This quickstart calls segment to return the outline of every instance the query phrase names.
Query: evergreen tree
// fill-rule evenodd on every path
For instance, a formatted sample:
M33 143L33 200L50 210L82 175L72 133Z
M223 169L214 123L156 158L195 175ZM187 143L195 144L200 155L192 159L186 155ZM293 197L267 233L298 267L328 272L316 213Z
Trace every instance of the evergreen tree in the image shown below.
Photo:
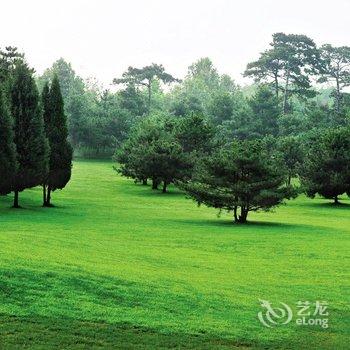
M320 134L310 142L308 144L305 158L300 175L302 182L308 196L314 198L317 193L327 199L333 199L335 204L339 204L339 196L345 193L350 194L350 128L340 128L335 130L330 129L323 134Z
M295 191L289 186L285 186L285 175L280 165L273 156L268 151L263 141L256 140L252 141L235 141L230 148L221 149L215 153L210 157L205 158L198 166L197 170L191 181L180 186L199 204L205 204L206 206L234 212L234 221L240 223L246 223L249 211L255 211L262 210L266 211L282 203L285 198L290 198L295 195Z
M152 188L157 189L159 184L163 181L163 192L166 192L168 184L190 177L191 165L190 155L185 153L182 146L175 136L173 121L166 118L148 117L141 122L133 131L131 135L120 150L116 153L116 158L121 166L119 171L122 175L133 178L137 181L144 181L148 179L152 179Z
M16 155L15 150L12 120L7 104L7 99L6 101L5 95L0 85L0 195L4 195L9 193L12 189L12 176L16 169Z
M71 177L72 157L72 148L67 140L68 136L67 122L65 113L64 112L64 105L58 78L55 74L50 89L47 83L45 85L42 94L42 99L45 130L47 138L49 142L50 149L49 164L49 169L47 175L44 180L43 187L43 206L51 206L51 192L59 189L63 189L69 181Z
M19 192L23 191L24 189L34 187L41 184L48 169L48 154L49 149L48 142L45 136L42 111L39 102L39 95L33 75L33 71L23 62L19 62L14 69L10 94L11 100L11 110L14 121L14 129L15 133L14 137L17 153L18 168L13 177L14 207L19 209Z

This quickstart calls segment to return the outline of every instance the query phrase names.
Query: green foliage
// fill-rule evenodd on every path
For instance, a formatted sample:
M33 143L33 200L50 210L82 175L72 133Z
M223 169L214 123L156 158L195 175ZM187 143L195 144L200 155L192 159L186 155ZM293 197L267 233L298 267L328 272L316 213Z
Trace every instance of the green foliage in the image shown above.
M189 157L185 154L182 146L179 141L175 136L174 129L174 124L169 119L162 117L149 117L141 122L134 130L130 137L116 155L116 160L121 164L120 173L125 176L133 178L137 181L141 181L152 178L154 190L160 182L163 182L163 192L165 192L168 185L189 175L190 165Z
M306 156L300 174L301 179L306 191L307 195L313 198L318 194L328 199L334 199L335 203L338 203L338 197L345 193L350 194L350 128L340 128L338 129L332 129L328 130L322 134L318 134L313 135L313 139L308 142L306 149Z
M210 105L209 106L209 114L214 123L218 125L232 118L234 111L235 103L231 93L226 92L222 94L218 94L213 97Z
M18 168L14 174L13 183L13 189L15 193L15 199L14 206L18 208L18 193L26 189L42 184L44 178L48 170L49 146L45 135L42 111L40 107L39 94L33 76L33 71L23 62L18 62L14 70L10 96L11 100L11 113L14 119L14 140L16 147L17 154Z
M152 94L152 86L155 80L158 80L166 84L175 83L180 81L168 73L167 73L162 65L154 64L140 68L129 67L127 71L123 73L122 78L117 78L113 80L114 84L123 84L134 87L137 86L146 87L148 92L148 104L147 106L149 114L151 110Z
M235 222L246 223L247 216L250 211L268 210L283 203L284 199L292 197L295 193L291 187L284 185L285 179L285 175L281 168L280 164L266 148L264 142L260 141L235 141L230 147L226 147L216 152L210 157L203 159L191 181L187 183L183 183L182 187L198 204L202 204L222 210L233 211ZM240 207L240 215L237 214Z
M287 185L291 185L292 178L298 176L298 171L303 163L305 157L303 148L302 143L298 137L289 136L278 139L277 146L277 150L281 158L286 169L287 174Z
M23 54L18 52L17 48L9 46L4 49L5 50L0 49L0 84L2 84L7 83L15 67L16 63L22 61L24 57L24 55ZM3 85L3 88L7 87L5 84L5 86Z
M72 156L72 148L67 140L68 136L67 122L64 110L64 104L57 75L53 78L50 89L47 83L44 87L42 94L42 100L44 121L46 136L48 140L50 148L49 167L47 175L43 181L44 191L44 205L50 206L51 195L51 191L64 188L71 178Z
M8 194L12 189L12 177L16 170L16 150L15 150L12 120L10 113L6 96L0 84L0 195Z
M318 50L313 40L304 35L300 35L279 33L274 33L271 48L263 52L257 61L249 63L244 75L254 77L256 81L260 82L262 81L267 82L274 87L277 99L281 90L283 94L283 113L287 113L290 108L288 104L289 97L295 94L301 96L313 97L314 93L311 89L311 83L310 76L316 74L319 70L320 63Z
M342 109L342 90L350 85L350 47L345 46L339 47L334 47L330 44L326 44L321 47L320 51L322 68L321 72L321 76L319 82L335 82L335 95L334 93L336 109L337 113L341 113Z

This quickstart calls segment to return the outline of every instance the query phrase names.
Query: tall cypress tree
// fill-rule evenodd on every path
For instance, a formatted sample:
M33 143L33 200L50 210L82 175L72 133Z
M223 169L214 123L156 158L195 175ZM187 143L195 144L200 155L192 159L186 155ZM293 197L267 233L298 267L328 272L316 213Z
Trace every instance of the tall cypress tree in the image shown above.
M11 97L11 110L14 121L14 128L15 134L14 139L16 147L18 167L13 178L14 204L14 208L19 208L19 192L23 191L24 189L34 187L43 183L44 177L48 170L48 161L49 149L48 142L45 135L42 111L40 105L39 95L33 75L33 70L28 67L24 62L18 62L13 73L13 78L10 95Z
M13 174L16 170L16 155L15 150L12 120L7 104L7 100L0 84L0 195L4 195L9 193L12 189L12 178Z
M51 192L59 189L63 189L69 181L71 177L72 159L72 148L67 139L68 135L67 120L64 111L64 104L58 78L55 74L50 89L47 83L44 87L42 95L42 101L44 112L44 119L46 135L48 139L50 147L49 170L43 184L43 206L52 206L51 201Z

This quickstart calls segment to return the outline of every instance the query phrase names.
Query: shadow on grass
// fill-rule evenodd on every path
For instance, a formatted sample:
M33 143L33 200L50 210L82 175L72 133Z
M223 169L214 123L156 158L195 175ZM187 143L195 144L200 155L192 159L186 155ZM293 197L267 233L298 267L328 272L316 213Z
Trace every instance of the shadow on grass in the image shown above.
M185 193L175 187L171 186L170 187L167 191L166 193L163 193L160 186L157 190L152 189L150 185L144 185L137 183L138 184L133 183L128 185L128 190L130 190L130 194L132 194L136 196L149 197L169 198L178 197L183 197L185 200Z
M235 341L223 339L203 333L194 334L182 333L168 333L158 330L127 323L110 324L103 322L53 317L46 317L34 315L30 317L21 317L4 315L0 315L0 342L3 349L23 348L58 349L88 349L92 348L105 349L198 349L250 349L249 345L239 343Z
M288 228L288 229L292 228L309 227L308 225L298 224L294 224L277 222L253 221L249 221L243 224L241 223L235 223L234 221L226 220L218 220L212 219L214 220L202 219L187 219L179 220L173 219L175 220L168 220L177 223L175 224L180 224L201 226L224 227L233 229L237 228L242 229L246 229L254 227L269 228L269 227Z
M300 206L302 206L320 209L339 210L346 210L350 209L350 202L343 199L337 204L334 203L327 200L326 200L323 202L312 202L312 200L309 201L304 203L300 203Z
M42 272L37 270L21 269L0 269L1 283L0 295L3 306L12 306L13 310L20 308L24 313L29 311L38 301L47 300L56 307L59 305L62 315L46 317L31 313L29 317L19 317L0 314L0 349L20 348L25 345L25 348L56 349L88 349L92 348L115 349L167 349L172 348L195 349L225 349L248 348L248 346L235 341L222 339L200 330L195 334L179 333L170 333L160 329L138 326L136 319L134 324L123 323L123 314L118 316L118 323L110 324L93 318L88 320L76 319L75 313L81 317L80 302L76 302L72 308L71 298L74 292L74 300L93 303L108 310L116 307L137 308L154 312L171 312L172 316L183 307L196 306L198 296L181 298L172 294L166 293L160 296L160 300L172 300L164 310L161 303L160 310L155 311L155 295L160 292L157 287L116 278L93 275L69 275L51 271ZM223 312L229 305L220 298L213 301L215 307L220 307ZM44 312L50 313L51 309L47 307Z

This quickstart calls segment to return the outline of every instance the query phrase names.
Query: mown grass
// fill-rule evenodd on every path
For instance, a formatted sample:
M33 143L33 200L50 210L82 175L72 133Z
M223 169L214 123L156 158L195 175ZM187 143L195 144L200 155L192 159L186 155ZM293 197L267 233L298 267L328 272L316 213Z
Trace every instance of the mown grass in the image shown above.
M41 194L40 188L26 191L21 196L22 210L11 209L11 197L0 197L0 349L96 348L149 349L185 348L198 349L272 348L293 349L346 349L349 329L349 263L350 201L344 197L343 205L336 207L321 199L310 200L302 196L277 209L275 213L258 213L250 216L248 225L233 225L231 215L225 214L218 218L215 210L197 206L172 187L169 194L163 194L116 175L110 162L92 161L78 161L74 163L73 179L65 191L54 193L55 208L40 208ZM265 328L258 322L259 299L290 304L295 312L297 301L327 300L329 304L329 328L298 326L294 323L273 328Z

